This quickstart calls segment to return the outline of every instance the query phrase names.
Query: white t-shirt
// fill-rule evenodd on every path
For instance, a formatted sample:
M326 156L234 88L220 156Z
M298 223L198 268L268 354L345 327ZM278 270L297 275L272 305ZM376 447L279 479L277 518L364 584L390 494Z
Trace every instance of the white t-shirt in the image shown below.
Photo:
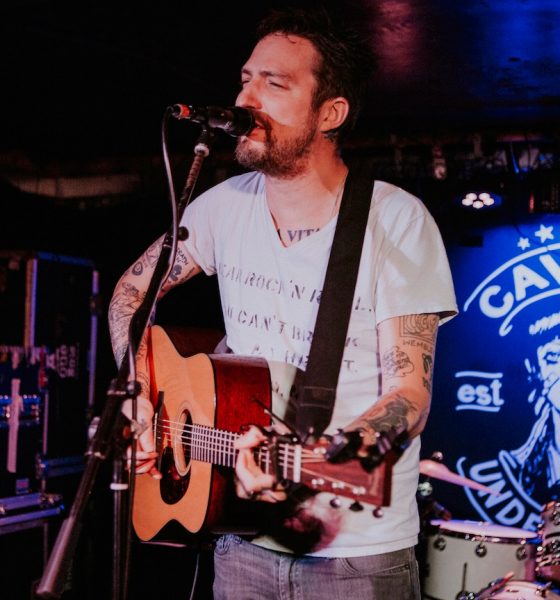
M284 414L289 385L285 376L294 367L305 368L336 223L336 217L320 230L286 248L281 243L266 202L264 176L259 173L248 173L227 180L201 195L187 209L182 222L191 233L186 243L193 258L207 274L217 274L226 329L228 345L236 354L262 356L269 361L273 390L273 411L280 416ZM374 188L332 420L326 434L347 425L369 409L378 399L380 367L377 352L376 324L388 318L409 314L440 313L441 323L456 313L457 309L448 261L438 229L427 209L416 197L388 183L376 181ZM417 437L395 465L392 477L391 505L384 508L382 518L373 518L371 510L351 512L343 502L340 531L333 542L314 554L322 556L356 556L388 552L412 546L417 542L419 523L416 500L420 441ZM284 550L269 539L261 538L254 542L267 547ZM329 494L321 493L318 502L328 508Z

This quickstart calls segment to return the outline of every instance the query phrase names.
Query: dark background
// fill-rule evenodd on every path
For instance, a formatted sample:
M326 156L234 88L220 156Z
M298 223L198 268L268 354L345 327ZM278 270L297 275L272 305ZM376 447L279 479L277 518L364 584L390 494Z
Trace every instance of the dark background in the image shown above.
M270 8L285 2L106 2L86 3L10 0L0 6L0 37L3 55L0 135L0 248L38 250L90 259L99 271L101 284L96 409L103 405L108 382L116 373L107 335L106 308L118 276L170 224L170 212L161 149L161 122L166 107L175 103L229 106L238 92L239 69L253 48L255 23ZM326 2L341 16L354 15L369 32L378 65L370 82L370 100L344 152L349 160L368 161L377 177L396 183L418 195L433 213L446 240L477 245L477 227L529 213L532 193L534 210L558 210L560 101L560 4L555 0L503 0L458 2L451 0L379 0L343 2ZM220 327L221 316L215 280L202 277L160 302L157 317L162 322ZM110 551L110 517L104 472L93 505L99 510L86 527L85 548L100 560L100 578L107 574ZM498 186L505 199L503 210L487 215L466 215L452 202L458 191L479 178ZM177 190L183 188L198 130L194 124L172 122L168 139ZM237 171L230 157L234 140L220 135L198 181L197 192ZM441 150L447 175L440 179L434 175L434 149ZM315 6L317 2L301 1L296 5Z
M269 8L287 4L273 1L225 3L162 2L98 2L91 4L26 0L4 3L0 11L1 40L4 59L0 147L0 242L4 248L29 248L85 257L98 264L105 305L117 277L171 221L161 150L161 121L166 107L174 103L232 105L238 88L239 69L253 48L255 23ZM466 224L452 212L450 200L460 187L477 175L498 179L521 211L526 209L528 180L545 187L557 184L560 113L560 5L554 0L509 0L458 2L443 0L357 0L342 2L326 1L337 17L358 20L369 35L378 66L370 82L370 96L357 129L345 150L347 156L370 161L377 176L402 185L425 200L448 237ZM198 129L190 123L173 122L169 132L169 149L175 169L175 187L182 189ZM231 158L232 139L221 135L199 178L198 192L236 170ZM201 302L188 317L218 324L214 303ZM439 148L446 161L447 178L437 181L433 174L433 148ZM536 148L536 157L520 170L522 155ZM299 0L296 5L312 7L319 3ZM200 287L213 289L211 283L196 283Z

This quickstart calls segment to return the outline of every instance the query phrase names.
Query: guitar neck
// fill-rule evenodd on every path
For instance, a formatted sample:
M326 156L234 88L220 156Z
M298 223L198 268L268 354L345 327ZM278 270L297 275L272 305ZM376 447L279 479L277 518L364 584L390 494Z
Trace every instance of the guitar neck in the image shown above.
M182 440L183 448L187 449L191 459L219 466L234 468L240 451L233 446L241 434L198 424L187 424L167 423L161 428L171 430L181 426L180 436ZM300 482L302 447L298 444L281 443L271 446L261 445L253 450L253 455L258 466L267 474L272 474L296 483Z

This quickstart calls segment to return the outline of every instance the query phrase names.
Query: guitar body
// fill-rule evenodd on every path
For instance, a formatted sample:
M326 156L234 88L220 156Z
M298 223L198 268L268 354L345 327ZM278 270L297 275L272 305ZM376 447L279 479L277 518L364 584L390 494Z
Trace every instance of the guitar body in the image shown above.
M176 521L192 534L208 531L220 526L224 517L231 473L207 460L199 460L185 440L194 434L193 424L238 433L242 427L252 424L267 426L271 420L262 407L271 408L270 376L266 360L225 354L221 355L202 354L186 357L181 355L164 330L158 326L151 327L149 346L149 362L151 385L151 399L157 411L156 445L159 453L159 467L164 478L157 480L146 474L136 475L133 511L133 527L141 540L151 540L169 521ZM200 445L204 448L204 439Z
M190 534L255 533L258 527L256 521L264 503L248 503L234 495L232 476L237 454L235 442L244 426L255 425L269 427L272 398L269 366L265 359L223 354L199 353L186 357L198 344L186 344L173 334L171 339L163 328L155 326L150 329L148 344L148 367L150 371L150 393L155 415L153 426L161 480L157 480L146 474L136 474L132 521L136 533L141 540L152 540L168 523L177 522ZM327 459L328 439L324 436L314 444L302 444L290 436L282 436L271 430L271 437L253 451L255 461L262 470L281 479L306 486L311 493L329 492L335 496L336 505L342 507L341 499L345 498L350 510L362 510L361 502L380 507L390 503L392 465L397 458L393 451L393 440L389 434L380 434L383 442L375 445L380 453L380 463L372 471L365 471L357 459L334 464Z

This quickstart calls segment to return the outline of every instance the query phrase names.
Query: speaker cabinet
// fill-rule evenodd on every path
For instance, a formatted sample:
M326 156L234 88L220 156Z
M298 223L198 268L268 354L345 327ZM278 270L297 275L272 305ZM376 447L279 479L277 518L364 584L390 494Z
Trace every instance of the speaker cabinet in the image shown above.
M82 456L87 446L87 430L93 409L97 334L97 303L99 275L93 263L87 259L37 252L3 251L0 256L0 494L9 496L36 490L49 473L39 467L49 463L49 459L64 460L68 457Z

